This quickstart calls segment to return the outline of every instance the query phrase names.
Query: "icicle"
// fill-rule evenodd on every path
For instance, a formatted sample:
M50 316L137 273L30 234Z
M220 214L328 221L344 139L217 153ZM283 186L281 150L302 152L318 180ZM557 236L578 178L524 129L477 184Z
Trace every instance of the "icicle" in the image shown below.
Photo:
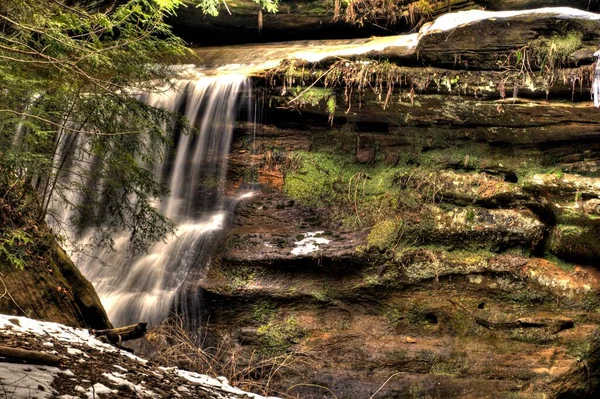
M594 106L600 108L600 50L596 51L593 56L597 57L593 83L592 84L592 94L594 101Z

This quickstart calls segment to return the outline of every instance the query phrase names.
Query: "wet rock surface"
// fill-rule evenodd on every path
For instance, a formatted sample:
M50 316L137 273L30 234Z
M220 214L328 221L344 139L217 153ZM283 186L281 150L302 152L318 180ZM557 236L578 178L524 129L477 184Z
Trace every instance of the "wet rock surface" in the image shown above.
M552 71L563 77L544 87L548 71L536 67L528 84L524 75L510 75L501 64L533 41L563 35L570 29L592 32L594 28L545 17L537 20L491 21L458 29L422 43L418 60L425 60L426 67L401 56L389 62L402 69L367 69L364 65L383 61L379 54L349 61L340 74L351 78L333 89L337 106L332 118L325 100L289 105L290 73L296 86L307 88L311 83L309 74L329 73L333 60L281 69L268 76L275 86L262 85L262 76L255 81L273 105L262 110L263 127L255 133L240 123L232 156L231 191L249 182L258 183L257 195L238 206L229 234L203 285L210 320L250 354L280 352L293 359L277 386L283 391L301 396L341 398L390 397L500 398L513 397L595 397L598 391L599 272L597 238L600 114L589 98L592 58L574 58ZM362 87L351 77L363 73L370 77ZM479 45L490 41L476 53L459 44ZM573 54L591 44L582 39ZM312 241L310 253L299 248ZM520 34L519 42L506 34ZM251 168L251 177L240 170Z

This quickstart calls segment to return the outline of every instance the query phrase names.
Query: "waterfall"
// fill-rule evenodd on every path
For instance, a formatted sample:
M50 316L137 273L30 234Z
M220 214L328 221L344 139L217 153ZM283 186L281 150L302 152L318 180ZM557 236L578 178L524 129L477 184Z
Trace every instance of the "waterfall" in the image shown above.
M180 111L200 132L196 135L177 134L173 141L175 149L174 156L167 155L163 164L154 171L155 177L170 187L170 195L157 205L165 215L178 224L176 235L152 246L147 253L134 257L128 256L127 251L129 232L124 232L114 237L114 251L97 250L92 254L72 254L77 266L93 284L112 322L117 326L140 321L159 322L175 310L183 311L189 321L200 315L200 301L198 289L183 289L184 285L191 285L200 278L209 260L217 232L222 228L226 217L226 200L223 194L228 155L240 99L240 93L249 93L247 78L241 75L229 74L217 76L204 76L196 79L177 81L169 91L157 93L143 93L138 95L138 99L150 105L172 111ZM82 244L91 237L91 233L77 239ZM173 153L168 149L165 154Z

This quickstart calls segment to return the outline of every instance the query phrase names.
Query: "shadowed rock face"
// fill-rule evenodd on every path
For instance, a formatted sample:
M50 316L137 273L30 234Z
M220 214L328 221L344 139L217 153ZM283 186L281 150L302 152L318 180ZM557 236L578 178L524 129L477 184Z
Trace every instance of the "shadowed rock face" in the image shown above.
M27 191L15 184L9 187L0 184L0 220L2 227L3 239L0 244L4 250L13 255L11 259L7 258L4 251L0 259L0 280L1 284L0 305L0 314L27 316L36 319L57 322L72 326L102 329L112 327L99 299L90 282L86 280L60 246L46 225L37 221L30 209L30 204L25 200ZM18 234L26 239L10 239Z
M52 321L78 327L101 329L112 327L101 303L90 282L86 280L62 249L55 243L46 249L42 258L35 264L29 264L22 270L15 270L14 266L2 261L0 267L3 282L6 286L7 292L0 300L0 313L18 315L23 315L40 320Z
M290 1L281 3L277 14L264 13L262 30L258 26L258 6L251 1L242 0L228 3L231 15L222 9L219 17L204 16L202 10L192 6L179 10L177 16L170 18L168 22L173 28L175 33L192 45L217 45L251 43L274 42L292 40L329 39L359 37L387 34L386 30L370 25L361 28L341 22L333 22L332 7L325 8L322 1Z
M250 0L227 1L230 13L222 7L218 17L205 16L200 9L192 5L178 10L177 15L168 19L176 33L192 45L215 45L277 42L293 40L344 39L352 38L393 35L412 30L409 8L411 3L417 3L417 0L411 2L403 1L398 12L400 16L393 25L386 20L387 15L382 15L374 20L367 22L362 26L344 22L343 16L340 20L334 20L333 3L327 5L324 1L302 0L280 0L279 11L275 14L264 13L262 30L258 26L258 6ZM455 11L482 8L489 10L521 10L544 7L570 7L596 12L600 7L599 0L450 0L450 10ZM427 20L448 12L447 0L429 1L431 8Z
M393 49L384 51L392 62L377 70L383 57L375 53L356 61L351 57L332 71L333 60L300 64L267 74L267 79L257 78L263 125L255 133L252 126L239 125L231 154L229 176L230 192L249 182L260 183L255 196L243 201L235 212L232 227L202 286L211 325L244 348L243 352L287 355L286 371L272 382L281 391L308 397L334 397L320 386L329 388L339 398L367 398L379 390L381 397L503 398L508 397L595 397L600 379L599 332L598 205L600 201L600 112L589 99L594 57L584 56L597 42L598 22L543 17L476 23L445 33L435 33L421 42L414 56L393 57ZM516 51L563 36L571 30L584 34L561 63L548 70L532 61L530 70L513 69ZM306 89L320 73L338 73L347 80L332 91L312 92L313 98L289 103L298 93L284 94L296 85ZM332 95L338 105L331 121L327 106ZM362 87L352 78L367 75ZM550 82L548 73L562 78Z

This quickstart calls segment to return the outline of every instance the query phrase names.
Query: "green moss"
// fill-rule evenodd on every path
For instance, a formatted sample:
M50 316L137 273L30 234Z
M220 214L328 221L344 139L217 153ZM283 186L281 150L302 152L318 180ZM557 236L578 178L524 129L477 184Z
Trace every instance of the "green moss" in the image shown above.
M434 310L428 308L426 304L422 304L416 303L411 309L406 312L406 319L411 326L431 326L437 324L437 317Z
M500 300L514 303L524 305L537 305L553 301L555 298L551 294L539 292L530 289L526 289L526 287L522 287L522 289L517 289L505 292L500 294L499 297Z
M544 258L554 263L560 268L563 270L568 271L572 271L575 269L576 265L563 260L552 254L548 252L544 254Z
M592 355L597 344L600 340L600 329L595 329L587 339L581 340L576 340L567 342L567 351L570 356L579 361L584 361Z
M245 287L251 283L256 277L256 271L250 267L244 266L237 266L237 267L229 269L225 272L225 277L230 283L231 288L236 289L240 289Z
M572 208L563 208L557 216L557 223L560 225L576 225L582 227L589 227L597 225L600 219L600 216L596 215L591 215ZM581 195L578 191L575 195L575 202L581 201Z
M431 350L427 349L425 349L417 352L415 356L415 360L427 367L431 368L437 361L438 363L439 358L437 354Z
M561 236L565 237L566 238L576 238L580 236L585 233L585 231L582 227L578 226L568 225L559 225L558 228L560 232Z
M457 377L461 375L468 368L465 363L462 359L453 359L446 361L439 361L434 364L431 369L432 374L445 376L452 377Z
M404 321L405 317L404 313L401 309L397 308L391 308L386 311L384 315L386 318L389 326L396 327L403 319Z
M311 292L311 294L317 301L322 302L327 302L331 299L331 295L330 291L327 286L323 286L323 287L316 289Z
M372 228L368 235L367 242L369 247L382 251L391 248L397 240L398 236L398 232L401 225L401 221L386 219L376 223Z
M423 208L423 204L428 204L436 201L439 188L439 171L424 169L416 170L405 165L391 167L380 163L369 165L355 163L352 155L324 152L298 152L299 161L297 168L288 172L285 177L284 192L304 204L332 209L334 219L344 220L344 225L351 228L378 224L384 222L374 230L372 238L375 245L386 239L379 234L393 229L393 222L399 229L403 226L396 218L397 213L403 211L420 212Z
M261 346L260 351L266 355L276 356L286 352L292 344L296 343L306 335L306 331L299 325L298 320L294 317L289 317L282 322L271 321L259 327L257 332Z
M549 333L542 330L524 329L517 329L510 333L509 339L516 341L528 343L538 345L545 345L555 341L556 337Z
M414 381L416 382L411 382L409 387L407 396L411 399L421 399L427 397L427 389L422 382L418 381Z
M472 336L476 334L478 330L478 326L474 321L473 317L461 311L455 311L449 321L450 327L456 336Z
M269 107L275 106L292 107L298 108L315 107L323 105L329 116L329 120L332 124L337 105L336 98L336 94L333 89L316 86L312 86L306 87L298 85L290 88L283 95L279 96L273 95L269 96ZM302 82L307 78L304 74L304 70L299 71L293 63L290 63L284 73L284 77L286 84L291 86L296 82ZM308 79L312 79L310 76Z
M557 225L553 231L549 241L548 249L553 254L568 261L574 261L593 262L600 254L600 245L596 239L599 230L598 226Z
M468 169L477 169L484 166L488 163L493 162L494 155L488 151L486 146L482 146L475 144L468 144L459 146L436 149L422 153L420 159L420 163L425 166L433 168L450 165L456 165ZM490 162L485 162L486 159L490 159Z
M258 182L258 169L256 166L252 165L249 167L244 169L244 171L242 177L242 181L249 184Z
M467 210L466 218L467 222L471 223L474 222L475 218L475 212L473 208L471 207L470 206Z
M556 35L549 39L545 38L540 39L532 43L531 46L536 57L542 66L547 66L554 67L566 64L570 55L582 47L583 33L576 31L570 31L561 36Z
M336 325L337 329L342 330L347 330L350 328L350 324L351 320L349 316L345 316L339 320Z
M497 170L514 172L518 177L521 184L523 183L523 178L537 174L559 174L564 173L555 165L561 161L551 154L535 149L514 147L501 152L495 148L484 143L472 142L467 142L459 145L430 149L419 154L415 161L419 162L421 166L432 170L450 167L469 170Z
M329 89L315 86L307 88L296 86L290 90L290 94L293 98L294 102L299 106L306 106L304 105L316 106L323 101L327 103L330 98L334 99L333 105L335 106L335 94L332 89ZM326 105L329 107L329 104Z
M273 319L276 313L276 305L272 302L262 300L264 301L259 301L253 305L251 309L253 321L263 324L267 323Z
M445 254L449 262L463 262L471 264L475 263L486 262L497 255L496 253L483 249L478 249L474 250L454 250L450 251Z
M292 197L305 204L319 207L332 207L340 219L346 219L347 224L362 225L375 222L374 213L386 214L386 210L394 209L398 202L397 190L394 186L394 181L399 169L380 166L374 166L355 164L350 156L346 155L316 152L311 153L304 152L298 153L300 158L299 167L285 175L284 192Z
M367 287L375 287L383 285L385 283L385 279L384 279L380 276L377 274L369 274L364 277L364 281Z
M284 188L284 192L288 195L307 205L320 206L325 206L339 202L345 202L342 189L345 178L343 169L348 160L342 157L317 153L298 152L297 154L300 160L298 169L286 174Z
M330 123L333 123L333 119L335 115L336 107L336 99L334 95L331 95L326 101L326 103L327 111L329 115L329 119Z

